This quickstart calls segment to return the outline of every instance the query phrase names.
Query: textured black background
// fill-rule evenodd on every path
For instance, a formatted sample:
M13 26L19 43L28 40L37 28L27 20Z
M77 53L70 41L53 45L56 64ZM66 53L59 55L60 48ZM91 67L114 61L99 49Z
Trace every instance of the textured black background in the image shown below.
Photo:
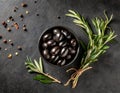
M15 45L13 48L9 45L2 44L2 40L0 40L0 45L3 49L0 52L0 93L120 93L120 36L119 38L120 30L120 0L39 0L35 5L34 0L0 0L0 22L1 22L11 15L15 18L15 21L19 23L21 28L22 23L27 24L28 32L23 32L21 29L17 31L14 29L10 33L5 30L1 25L0 28L0 33L5 37L3 38L11 39L14 41ZM30 56L30 57L38 59L40 55L38 49L38 41L39 37L43 31L47 28L58 25L65 26L73 30L77 37L80 39L84 40L86 42L87 40L84 34L80 28L72 23L72 19L65 16L65 15L69 9L72 9L77 11L87 18L91 18L97 16L103 16L103 12L104 10L108 11L109 16L112 12L114 14L114 18L112 23L111 24L117 35L116 41L109 45L112 47L104 54L104 55L100 57L99 61L94 66L93 64L93 69L88 71L81 76L79 80L79 82L76 88L71 90L71 86L65 87L63 85L57 84L46 85L42 84L37 81L32 80L33 75L29 74L26 69L24 65L25 59L26 59L26 55ZM69 76L69 75L65 73L65 69L70 68L68 67L62 68L58 68L45 63L44 62L45 71L53 75L64 82L65 83ZM7 59L7 54L9 53L13 53L18 50L16 49L17 45L21 45L23 47L23 51L20 52L19 56L14 56L11 60ZM30 11L30 14L26 15L24 21L22 22L19 17L18 17L20 13L25 14L26 10ZM20 5L22 1L27 2L28 6L27 8L23 9ZM13 11L14 6L18 6L19 10L15 14ZM4 50L7 46L8 50L6 51ZM60 15L61 19L56 18ZM40 14L37 17L36 14Z

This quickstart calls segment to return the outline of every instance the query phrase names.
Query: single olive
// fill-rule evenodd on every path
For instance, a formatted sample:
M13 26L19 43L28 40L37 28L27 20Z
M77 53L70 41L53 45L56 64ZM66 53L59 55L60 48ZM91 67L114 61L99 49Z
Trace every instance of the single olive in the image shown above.
M43 51L43 55L46 59L50 59L49 51L46 49L44 50Z
M74 47L78 44L77 43L75 39L73 39L69 42L72 44L70 45Z
M53 33L56 34L60 33L60 30L56 28L56 29L53 30Z
M51 39L52 39L52 34L48 33L43 36L43 41L47 41Z
M42 46L43 48L47 48L48 46L48 44L47 43L43 43Z
M71 39L72 35L71 37L71 33L65 30L60 31L64 34L63 35L68 39Z
M71 54L67 55L66 59L71 59L73 57L70 55Z
M52 46L56 45L56 42L54 40L50 40L47 42L48 46Z
M57 62L60 57L58 56L60 55L56 56L54 60L53 61L55 64L56 62L56 60Z
M61 66L65 65L66 64L66 60L65 59L61 62Z
M67 41L61 41L59 44L59 46L63 47L67 46L68 42L67 44Z
M67 47L63 47L61 50L61 57L66 57L67 56L69 51Z
M69 51L71 54L75 54L76 52L76 50L70 47L69 46Z
M64 34L63 35L67 36L68 35L68 31L64 30L60 31Z
M57 65L58 65L62 66L65 65L66 61L65 59L61 59L57 61Z
M58 34L54 35L54 37L53 37L55 41L59 42L60 41L64 39L64 36L60 33L56 33Z
M60 50L59 46L56 46L52 48L50 53L53 55L57 55L58 54Z

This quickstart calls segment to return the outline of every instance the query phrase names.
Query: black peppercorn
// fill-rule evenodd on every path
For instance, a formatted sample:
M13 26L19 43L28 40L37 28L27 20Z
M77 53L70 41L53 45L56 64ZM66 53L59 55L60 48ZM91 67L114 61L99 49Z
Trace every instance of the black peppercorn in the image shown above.
M23 14L18 15L21 17L19 18L24 18Z
M23 49L21 48L23 47L19 46L16 48L21 51Z
M5 43L6 45L7 41L6 38L5 40L4 38L3 43Z
M0 39L2 39L2 35L0 35Z
M21 6L24 7L24 8L28 6L26 3L21 3Z
M12 42L9 43L11 44L9 45L14 46L14 43Z

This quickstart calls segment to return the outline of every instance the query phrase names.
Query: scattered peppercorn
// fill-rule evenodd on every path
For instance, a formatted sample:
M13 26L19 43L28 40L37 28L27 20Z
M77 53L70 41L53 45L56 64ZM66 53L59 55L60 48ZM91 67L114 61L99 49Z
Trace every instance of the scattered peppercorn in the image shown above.
M2 35L0 35L0 39L2 39Z
M8 59L12 59L12 54L8 54Z
M56 18L61 19L61 17L59 16Z
M37 3L37 1L34 1L34 3Z
M7 22L9 23L10 21L8 18Z
M29 14L29 11L26 11L26 14Z
M39 16L39 14L36 14L36 16Z
M19 7L14 7L13 11L16 12L17 12L18 8Z
M24 18L23 14L18 15L21 17L19 18Z
M27 31L27 28L25 27L23 27L23 31Z
M15 12L16 12L16 9L12 10Z
M7 41L6 38L5 40L4 38L3 43L5 43L6 45Z
M11 42L13 40L10 39L7 41Z
M7 24L4 20L2 23L2 25L6 28L7 28Z
M25 23L24 25L23 23L23 27L26 27Z
M14 21L13 17L11 20L12 21Z
M11 15L8 19L12 21L14 21L14 19Z
M9 45L14 46L14 43L12 42L9 43L11 44Z
M7 30L9 32L11 32L11 28L8 27Z
M13 17L11 16L9 17L10 21Z
M6 48L3 50L7 51L9 49Z
M17 31L19 28L19 27L17 23L14 23L14 27L16 28Z
M26 3L21 3L21 6L24 7L24 8L28 6Z
M20 46L17 47L18 50L22 50L22 47Z
M15 55L18 56L20 54L17 52L15 52Z

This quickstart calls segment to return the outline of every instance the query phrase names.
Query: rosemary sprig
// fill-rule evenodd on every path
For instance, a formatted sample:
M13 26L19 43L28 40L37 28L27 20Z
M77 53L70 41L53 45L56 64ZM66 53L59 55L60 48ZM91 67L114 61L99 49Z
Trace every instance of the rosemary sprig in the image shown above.
M25 63L26 67L28 70L28 72L34 72L38 74L32 79L40 81L41 83L45 83L46 84L56 82L56 83L60 83L62 82L57 79L53 77L47 73L46 72L45 74L43 70L42 59L40 58L38 63L34 58L34 61L31 60L31 58L27 57L27 59Z
M72 88L75 88L77 84L79 78L82 74L84 72L87 70L91 69L92 67L90 65L95 62L97 61L100 56L101 55L106 52L106 50L110 47L107 45L106 44L117 36L115 34L111 27L108 27L108 25L111 21L113 17L113 15L109 16L111 17L109 19L107 15L104 11L105 18L106 19L104 19L100 17L98 19L98 17L91 19L93 25L95 29L95 31L91 28L87 20L82 16L78 13L71 10L70 9L68 14L66 14L66 15L74 18L73 22L77 25L84 29L84 30L88 37L89 41L88 45L85 47L84 45L84 49L86 49L82 58L81 62L80 62L81 64L79 69L72 68L68 70L67 71L67 72L71 70L72 70L76 71L71 75L71 77L67 82L65 85L66 87L71 81L72 83ZM106 31L110 33L106 34L105 33L107 32ZM85 43L82 43L82 47L83 45Z

